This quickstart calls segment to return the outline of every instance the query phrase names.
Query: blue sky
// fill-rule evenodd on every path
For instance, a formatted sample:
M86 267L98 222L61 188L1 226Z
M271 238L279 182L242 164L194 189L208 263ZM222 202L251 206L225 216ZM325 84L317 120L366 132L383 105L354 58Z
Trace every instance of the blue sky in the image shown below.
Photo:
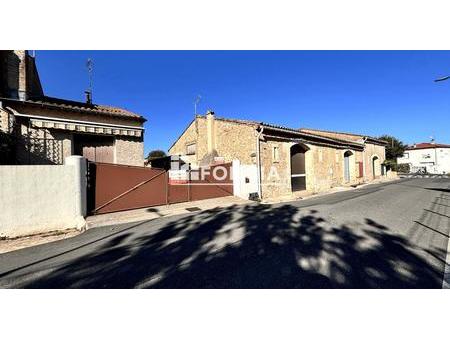
M166 150L194 117L193 101L199 93L202 97L197 111L202 114L209 108L214 109L216 116L256 120L293 127L307 127L361 133L376 136L383 134L392 134L407 143L427 141L432 134L437 142L450 143L450 82L433 83L433 79L450 73L450 52L444 51L37 51L37 65L46 95L81 101L88 84L86 60L91 57L94 62L94 83L93 98L95 103L119 106L140 114L147 118L145 140L145 151L156 149Z

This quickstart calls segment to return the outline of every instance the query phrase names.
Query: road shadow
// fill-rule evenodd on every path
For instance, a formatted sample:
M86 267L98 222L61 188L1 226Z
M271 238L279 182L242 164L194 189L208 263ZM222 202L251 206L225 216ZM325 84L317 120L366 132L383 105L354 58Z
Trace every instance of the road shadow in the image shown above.
M425 188L423 189L429 190L441 192L446 193L450 193L450 188Z
M209 210L187 215L169 223L154 233L141 232L139 236L128 236L127 232L106 238L91 252L69 262L48 274L20 286L27 288L265 288L440 288L442 284L442 271L429 263L405 237L389 232L389 228L368 218L363 224L336 224L320 217L319 212L303 210L300 214L299 208L289 205L276 206L257 204L250 204ZM431 250L430 255L440 255Z

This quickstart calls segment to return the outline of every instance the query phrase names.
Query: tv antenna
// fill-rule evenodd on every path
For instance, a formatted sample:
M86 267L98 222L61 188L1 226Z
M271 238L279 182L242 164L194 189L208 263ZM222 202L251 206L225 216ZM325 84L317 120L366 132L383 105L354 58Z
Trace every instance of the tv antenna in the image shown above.
M201 100L201 96L199 95L198 94L194 101L193 104L194 102L194 113L196 117L197 115L197 107L199 103Z
M91 58L88 58L86 63L87 71L88 69L89 85L88 90L85 91L86 95L86 99L87 103L91 104L92 102L92 96L93 78L93 62Z

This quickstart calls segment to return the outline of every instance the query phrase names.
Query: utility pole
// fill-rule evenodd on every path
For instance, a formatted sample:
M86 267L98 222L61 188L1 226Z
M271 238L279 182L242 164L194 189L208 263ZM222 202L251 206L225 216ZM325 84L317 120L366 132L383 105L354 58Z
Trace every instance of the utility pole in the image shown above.
M450 76L443 76L445 77L438 78L433 81L436 82L440 82L445 81L449 79L450 79ZM435 152L435 171L437 171L438 160L437 155L437 150L438 149L434 148ZM434 142L434 137L432 137L432 142Z

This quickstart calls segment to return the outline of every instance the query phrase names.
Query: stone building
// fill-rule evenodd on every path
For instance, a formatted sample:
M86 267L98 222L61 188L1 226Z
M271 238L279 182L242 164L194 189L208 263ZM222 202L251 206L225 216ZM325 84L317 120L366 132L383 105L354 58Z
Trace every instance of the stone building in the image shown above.
M190 163L193 167L237 160L244 165L255 167L258 194L264 199L276 198L292 194L299 195L324 191L337 186L354 185L373 180L384 174L382 164L385 159L385 142L373 137L353 134L306 129L295 129L254 121L219 118L209 111L205 116L197 116L168 150L170 155L180 155L183 160Z
M18 164L62 164L65 157L72 155L82 155L92 161L142 166L144 162L144 149L143 144L144 130L143 125L146 120L141 116L125 109L92 103L91 92L86 92L86 102L73 101L45 96L41 84L35 62L35 58L26 51L20 50L13 51L0 51L0 132L4 135L9 135L13 137L15 145L11 162Z

